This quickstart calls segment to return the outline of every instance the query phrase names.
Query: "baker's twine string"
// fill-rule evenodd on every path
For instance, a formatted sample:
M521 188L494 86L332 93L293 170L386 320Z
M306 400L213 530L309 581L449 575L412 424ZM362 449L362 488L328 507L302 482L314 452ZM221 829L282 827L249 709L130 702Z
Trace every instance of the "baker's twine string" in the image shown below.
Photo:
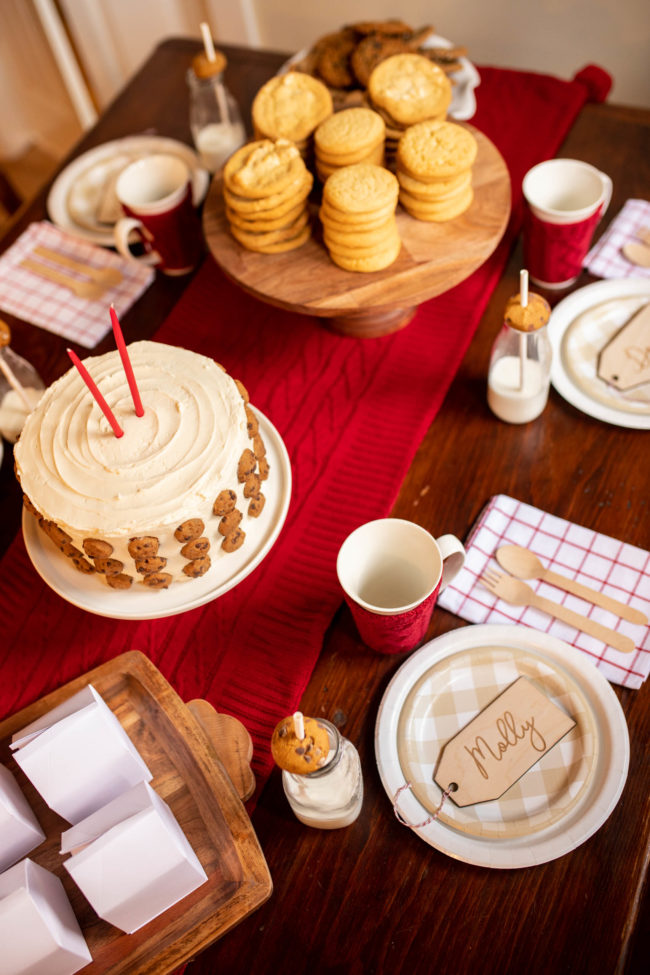
M408 828L415 829L423 828L438 819L440 812L445 801L451 793L456 791L458 787L457 784L452 782L447 789L443 791L441 800L434 813L422 822L414 824L405 820L399 811L397 805L400 794L405 790L411 790L411 784L408 780L404 785L399 788L395 794L393 801L393 811L395 816L400 823Z

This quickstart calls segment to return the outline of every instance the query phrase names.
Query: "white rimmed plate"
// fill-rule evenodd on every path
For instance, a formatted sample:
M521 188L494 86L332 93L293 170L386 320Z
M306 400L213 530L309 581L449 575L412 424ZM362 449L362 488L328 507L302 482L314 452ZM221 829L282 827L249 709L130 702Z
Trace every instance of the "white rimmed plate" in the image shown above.
M524 660L536 659L576 687L591 715L595 737L594 746L595 756L590 762L586 787L582 788L577 800L544 827L498 837L469 833L438 820L414 831L428 844L455 858L475 865L505 869L531 866L551 860L570 852L585 841L603 825L618 801L626 779L629 760L629 739L624 715L614 691L599 671L578 651L556 638L520 626L483 624L460 628L435 639L410 656L393 677L380 704L375 731L375 750L380 777L391 803L406 780L399 750L400 719L413 689L428 671L451 656L476 650L477 659L493 648L514 650L513 659L522 653ZM411 791L405 790L399 797L399 812L408 822L416 824L428 819L430 812ZM503 674L504 687L511 683L510 672ZM467 724L475 712L465 714L462 724Z
M285 520L291 496L291 468L288 453L278 431L259 410L254 410L258 418L272 473L264 487L266 501L262 514L246 526L246 543L238 550L214 561L210 570L200 578L174 584L168 590L154 591L135 585L125 591L113 590L94 575L86 575L77 571L38 527L36 520L27 511L23 511L23 533L28 554L37 572L56 593L72 604L94 614L116 619L137 620L166 618L195 608L213 600L233 588L250 574L268 554L279 535Z
M441 790L432 779L442 748L467 722L468 713L481 711L509 685L523 675L575 721L576 726L498 799L460 807L451 802L444 804L439 820L453 828L472 835L502 839L544 829L566 814L579 800L595 772L598 743L592 712L577 684L566 673L545 660L515 648L490 646L475 648L446 657L430 668L412 687L401 710L398 727L398 751L404 775L421 804L432 814L441 801Z
M111 141L89 150L72 161L55 179L47 198L47 210L51 221L62 229L92 242L105 246L114 246L113 226L98 223L95 215L107 182L125 166L136 158L157 153L167 153L179 156L188 166L192 172L196 171L200 182L199 193L201 200L205 196L209 182L209 174L201 168L197 154L186 144L174 139L152 135L134 135Z
M650 402L633 399L634 393L624 396L598 377L597 373L599 352L633 314L650 300L650 280L640 278L625 278L605 280L588 285L567 296L553 309L548 327L553 353L551 369L551 382L559 394L572 405L586 414L614 425L635 429L650 429Z
M459 120L470 120L476 112L476 101L474 90L480 83L480 76L474 65L465 57L459 57L460 69L450 74L450 79L453 83L452 99L448 112L449 117ZM433 34L423 42L422 47L427 48L439 47L452 48L455 44L442 36ZM287 61L281 68L278 73L285 73L295 64L304 59L309 52L309 48L304 48Z

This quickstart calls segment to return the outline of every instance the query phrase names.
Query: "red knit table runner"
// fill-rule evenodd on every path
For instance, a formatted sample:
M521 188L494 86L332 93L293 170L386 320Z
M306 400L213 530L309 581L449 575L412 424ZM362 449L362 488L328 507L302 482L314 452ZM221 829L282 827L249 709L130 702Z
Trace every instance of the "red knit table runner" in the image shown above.
M344 537L361 522L388 514L423 436L439 408L505 264L520 223L521 176L533 164L555 153L583 104L594 92L587 81L564 82L546 76L484 68L477 93L478 111L472 122L497 145L509 166L513 188L513 215L506 237L493 256L464 283L421 306L414 320L402 332L376 339L351 339L330 332L315 319L289 314L256 301L228 282L209 258L155 338L215 357L248 387L252 400L280 431L292 461L293 495L285 527L269 555L244 582L212 603L166 620L138 622L106 620L75 608L48 589L31 566L20 533L0 565L0 716L5 716L78 675L130 648L145 652L186 701L200 696L243 721L254 740L254 770L261 787L271 768L268 740L278 718L295 710L320 652L324 633L341 599L335 572L336 553Z

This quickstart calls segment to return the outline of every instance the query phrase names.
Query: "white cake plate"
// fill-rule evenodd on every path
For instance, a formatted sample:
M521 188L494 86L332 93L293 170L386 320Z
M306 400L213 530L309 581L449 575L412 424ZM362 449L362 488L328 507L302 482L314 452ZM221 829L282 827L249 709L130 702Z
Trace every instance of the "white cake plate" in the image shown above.
M91 613L115 619L132 620L159 619L177 615L205 604L229 591L249 575L268 554L279 535L287 515L291 494L291 468L288 453L278 431L260 411L255 409L272 473L264 487L266 502L259 519L250 520L246 528L246 543L238 550L214 561L209 571L203 577L172 585L168 590L151 590L141 586L133 586L128 590L113 590L95 575L85 575L76 570L38 526L36 519L27 511L23 510L23 533L27 552L37 572L56 593L72 604Z

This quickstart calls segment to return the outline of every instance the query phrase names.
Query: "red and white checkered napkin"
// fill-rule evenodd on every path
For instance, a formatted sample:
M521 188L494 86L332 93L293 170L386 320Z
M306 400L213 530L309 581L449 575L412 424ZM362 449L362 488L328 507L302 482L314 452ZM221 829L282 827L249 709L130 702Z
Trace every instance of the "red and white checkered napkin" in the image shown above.
M67 338L87 348L93 348L111 329L109 307L113 303L118 317L125 313L151 283L155 273L153 269L128 260L110 251L61 230L47 221L31 224L0 258L0 307L24 320ZM33 248L38 245L45 246L67 256L99 268L111 267L122 271L122 280L118 285L108 288L99 299L89 300L80 298L61 285L44 279L19 266L24 258L32 256ZM40 257L33 259L76 277L75 272L63 268Z
M584 261L584 267L593 274L601 278L650 277L650 268L642 267L631 262L622 254L621 249L628 241L638 240L637 233L644 228L650 229L650 202L636 199L629 199L603 235L589 252Z
M633 653L623 653L534 608L513 606L492 594L478 581L487 568L505 572L497 563L495 553L504 544L516 544L528 548L538 556L545 567L609 595L640 610L650 619L650 553L554 516L505 495L496 495L490 500L472 529L465 544L467 555L465 566L438 598L440 606L473 623L521 623L559 638L583 652L610 681L631 688L639 688L650 672L650 627L625 621L609 612L540 580L528 580L528 584L537 592L632 638L635 644Z

